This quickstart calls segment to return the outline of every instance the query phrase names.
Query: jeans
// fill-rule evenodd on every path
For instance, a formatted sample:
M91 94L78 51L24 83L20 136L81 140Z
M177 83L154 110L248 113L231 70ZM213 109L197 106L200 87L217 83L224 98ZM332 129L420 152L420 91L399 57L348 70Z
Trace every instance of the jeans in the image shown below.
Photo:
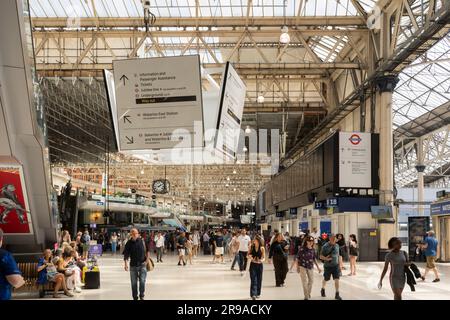
M144 263L137 267L131 266L130 267L130 274L132 290L132 295L134 300L138 300L138 280L139 282L139 298L143 298L145 294L145 286L147 274L146 264Z
M112 253L115 254L117 249L117 242L112 242L111 245Z
M234 258L233 263L232 261L231 269L234 269L234 267L236 263L237 262L240 267L240 257L239 252L236 252Z
M158 247L156 248L157 252L157 261L162 261L163 249L163 247Z
M246 251L239 251L239 265L240 271L244 271L246 270L247 262L247 256L248 252Z
M313 269L309 269L299 266L300 271L300 275L302 283L304 294L305 299L310 299L313 283L313 277L314 279L313 273Z
M249 270L250 272L251 285L250 286L250 295L251 297L256 296L260 296L261 294L262 279L263 273L263 264L261 263L255 263L251 262Z

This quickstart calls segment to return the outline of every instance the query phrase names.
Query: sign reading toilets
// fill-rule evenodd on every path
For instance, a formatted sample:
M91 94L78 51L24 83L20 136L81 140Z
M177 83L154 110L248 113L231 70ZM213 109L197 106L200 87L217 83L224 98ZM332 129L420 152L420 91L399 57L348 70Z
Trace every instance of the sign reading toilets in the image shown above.
M120 60L113 61L117 111L118 139L121 150L136 150L159 149L202 147L204 139L200 62L198 55Z
M215 143L215 147L227 155L233 158L236 156L239 140L240 131L246 92L246 87L244 83L240 78L236 71L229 62L227 62L222 82L221 91L221 97L219 111L219 116L216 129L217 129Z
M339 187L344 188L371 188L372 186L371 146L371 133L349 132L339 132Z
M25 190L25 186L23 178L23 174L21 166L9 165L0 165L0 227L5 234L21 234L32 234L32 225L28 207L28 202Z

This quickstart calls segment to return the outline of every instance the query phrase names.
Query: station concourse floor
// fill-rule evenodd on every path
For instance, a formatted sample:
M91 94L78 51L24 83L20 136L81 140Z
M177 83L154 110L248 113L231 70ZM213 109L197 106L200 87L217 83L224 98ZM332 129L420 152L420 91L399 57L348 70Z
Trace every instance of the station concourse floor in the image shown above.
M249 292L250 280L248 270L242 278L240 272L230 270L231 263L225 258L226 264L212 264L212 256L201 255L194 259L193 265L177 266L177 256L168 254L163 257L163 263L155 263L155 269L148 273L145 300L250 300ZM340 285L340 293L343 299L350 300L389 300L394 299L389 284L389 271L384 280L382 290L377 289L377 285L383 266L383 262L360 262L357 266L357 276L347 276L349 267L347 262ZM120 254L113 256L108 252L98 259L101 272L101 289L83 289L81 293L66 299L95 300L122 300L132 299L129 273L123 270L123 260ZM299 274L295 272L288 273L285 287L275 287L275 278L272 264L265 263L264 268L261 300L300 300L304 298ZM438 284L430 282L434 279L434 274L429 273L425 282L417 280L416 292L411 292L410 288L406 285L403 296L404 300L448 300L450 296L450 264L443 264L438 264L441 280ZM327 298L320 297L320 292L322 276L315 271L312 300L334 299L334 281L329 281L326 288ZM418 264L419 268L423 270L424 264ZM293 257L289 256L289 267ZM45 299L52 299L51 295L47 295Z

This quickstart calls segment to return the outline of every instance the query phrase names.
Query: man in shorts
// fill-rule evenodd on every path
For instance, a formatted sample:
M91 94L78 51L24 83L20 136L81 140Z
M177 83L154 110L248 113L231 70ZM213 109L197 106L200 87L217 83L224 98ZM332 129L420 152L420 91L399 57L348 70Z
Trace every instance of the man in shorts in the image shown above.
M220 258L222 264L224 261L224 238L221 231L219 230L216 235L214 239L215 255L215 260Z
M425 251L426 263L426 267L424 275L421 277L424 282L428 272L431 270L433 271L435 275L435 279L431 282L435 283L440 281L439 275L435 263L437 257L438 245L438 241L435 237L435 232L431 230L427 232L427 235L425 239L425 244L422 245L422 249L426 250Z
M324 263L324 279L322 282L321 296L326 297L325 293L325 289L326 283L330 280L332 275L335 285L335 300L342 300L339 294L339 280L340 276L339 259L339 246L336 242L336 237L333 233L329 237L329 241L323 245L320 254L320 258Z
M181 266L183 263L183 266L186 266L185 256L186 244L187 240L186 236L184 232L182 232L179 236L176 241L176 245L178 250L178 258L179 256L178 266Z

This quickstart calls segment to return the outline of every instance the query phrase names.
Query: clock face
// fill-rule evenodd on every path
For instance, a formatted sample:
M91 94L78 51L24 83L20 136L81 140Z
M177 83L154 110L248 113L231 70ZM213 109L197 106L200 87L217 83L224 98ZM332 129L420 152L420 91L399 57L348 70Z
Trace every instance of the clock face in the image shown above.
M156 193L163 194L169 192L170 185L168 181L166 180L161 179L159 180L155 180L153 183L153 192Z

